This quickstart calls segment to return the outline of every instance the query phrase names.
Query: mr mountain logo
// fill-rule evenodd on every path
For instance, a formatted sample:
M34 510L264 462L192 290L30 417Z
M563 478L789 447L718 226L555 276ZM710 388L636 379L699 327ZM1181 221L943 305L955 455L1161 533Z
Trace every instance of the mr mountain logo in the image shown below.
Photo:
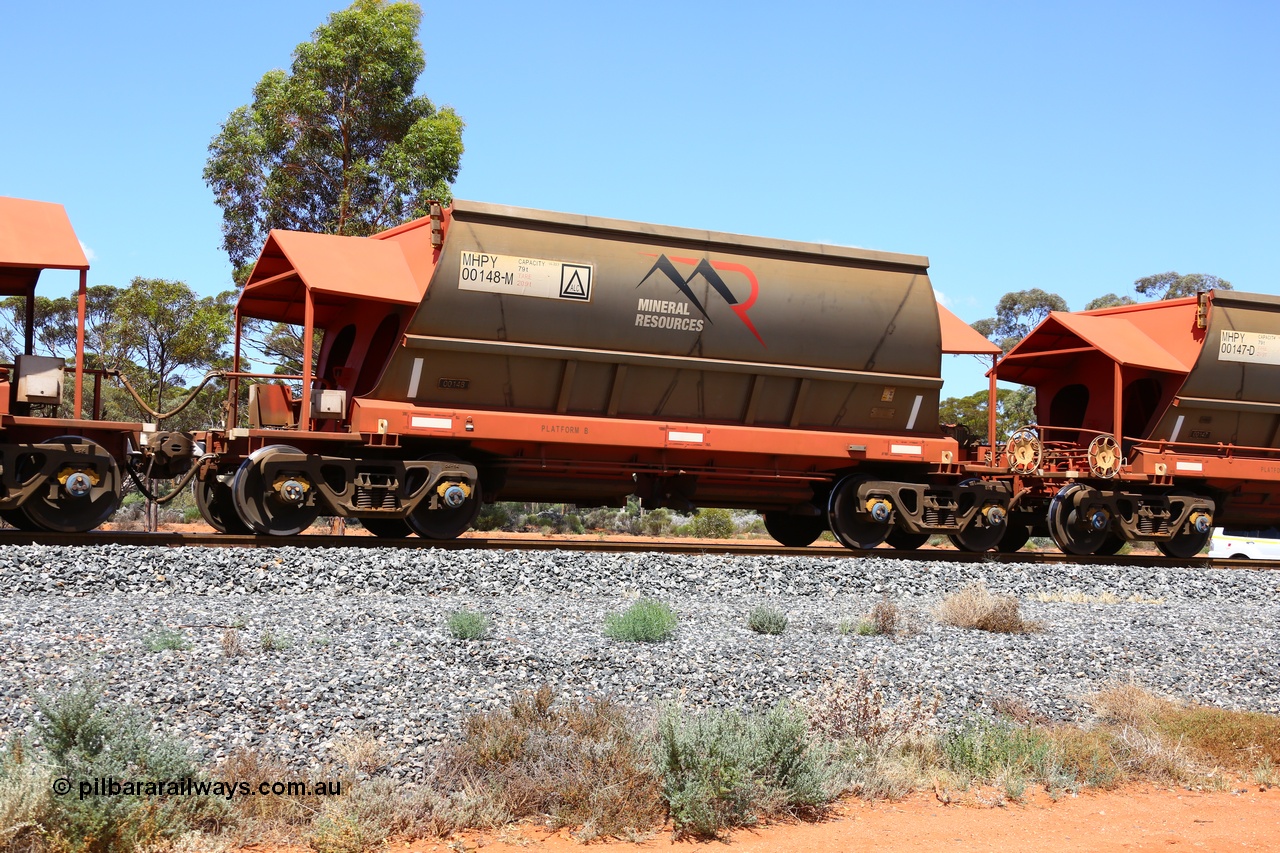
M643 286L655 274L664 275L689 302L680 302L642 298L638 300L637 326L676 329L699 332L711 321L706 309L690 285L700 276L722 298L761 345L766 345L748 315L758 296L759 285L755 275L749 268L741 264L703 259L668 256L662 253L637 287ZM740 302L722 276L721 272L742 275L750 285L750 293ZM690 317L690 303L702 315L702 319ZM694 267L686 277L675 264Z

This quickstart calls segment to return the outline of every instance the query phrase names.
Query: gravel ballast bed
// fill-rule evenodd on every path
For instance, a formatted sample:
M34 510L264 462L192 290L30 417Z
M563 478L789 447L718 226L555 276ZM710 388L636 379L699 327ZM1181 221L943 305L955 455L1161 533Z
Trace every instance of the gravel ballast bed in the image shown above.
M693 708L766 709L782 698L809 699L828 682L868 669L890 699L940 693L942 717L953 720L1010 699L1051 720L1082 721L1090 713L1084 697L1110 682L1132 680L1172 696L1225 707L1280 714L1280 574L1261 571L938 563L907 560L370 549L246 549L0 546L0 736L28 728L37 696L92 682L113 700L128 703L214 760L243 745L301 765L326 761L344 736L373 736L386 744L394 768L411 775L425 769L435 744L457 735L467 714L504 705L516 693L550 683L570 698L611 695L636 708L676 699ZM942 626L930 614L941 598L976 580L1021 599L1024 616L1044 623L1040 633L1007 636ZM601 631L605 614L623 609L641 595L666 601L681 618L674 640L652 645L608 640ZM865 616L884 595L919 629L898 639L838 633L838 622ZM484 612L492 622L487 639L469 642L452 639L444 622L459 608ZM756 635L745 627L748 611L763 603L787 613L791 624L781 636ZM1137 598L1146 603L1037 603L1033 594L1066 592ZM149 652L143 638L163 628L181 630L190 649ZM237 626L246 653L228 657L222 645L227 626ZM262 650L264 631L285 647Z

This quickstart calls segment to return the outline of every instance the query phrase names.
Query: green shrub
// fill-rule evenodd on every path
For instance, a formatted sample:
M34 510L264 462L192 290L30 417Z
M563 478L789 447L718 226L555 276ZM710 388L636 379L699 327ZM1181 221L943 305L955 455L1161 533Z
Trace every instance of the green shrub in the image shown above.
M519 505L505 502L500 502L489 504L484 504L472 526L478 531L513 531L518 529Z
M142 642L147 651L156 652L171 650L181 651L190 649L191 645L180 631L167 628L162 628L151 632L144 636Z
M940 743L947 767L963 777L988 782L1035 779L1052 779L1062 775L1053 741L1044 729L982 718L972 718L945 734Z
M646 535L655 536L663 536L670 535L673 530L672 515L669 509L662 507L650 511L641 517L641 532Z
M292 642L286 637L276 633L271 628L266 628L261 633L259 639L260 649L265 652L278 651L286 650L292 646Z
M54 798L42 830L57 839L69 850L89 853L150 848L196 828L212 828L226 817L226 805L214 796L147 793L80 795L79 785L96 780L200 780L204 777L181 743L151 734L149 726L139 715L103 706L100 697L89 689L81 689L38 702L39 713L36 728L45 754L39 759L52 768L54 777L68 777L77 788ZM3 781L7 785L10 770L6 767Z
M447 619L447 628L451 636L460 640L476 640L481 639L487 635L490 624L488 619L483 613L467 610L461 610L450 614Z
M759 606L752 609L748 616L748 626L750 630L760 634L779 635L785 631L789 623L787 616L778 610L765 606Z
M608 614L605 619L604 634L612 639L636 642L658 642L668 640L674 632L677 622L677 617L670 607L663 603L652 599L642 599L621 613Z
M698 538L719 539L731 538L737 530L730 511L726 509L714 508L701 508L692 521L692 531L694 536Z
M836 796L832 772L828 760L829 750L811 739L804 714L784 703L763 716L724 712L689 717L678 709L669 709L659 722L656 760L662 791L677 833L712 838L725 828L753 824L761 818L820 810Z

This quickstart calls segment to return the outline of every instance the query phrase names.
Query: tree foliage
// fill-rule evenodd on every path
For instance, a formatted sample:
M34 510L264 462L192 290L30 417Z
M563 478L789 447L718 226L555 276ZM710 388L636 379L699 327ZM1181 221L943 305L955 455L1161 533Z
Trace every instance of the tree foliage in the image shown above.
M231 330L234 291L200 298L183 282L136 278L127 289L104 285L87 288L86 300L85 366L89 368L120 369L154 409L166 410L187 394L186 387L212 368L228 364L223 351ZM65 297L36 296L34 316L34 353L75 361L78 297L75 292ZM0 299L0 343L7 361L24 350L25 296ZM177 429L210 426L218 420L225 388L208 388L191 407L165 425ZM123 389L108 381L101 388L104 418L150 421ZM93 375L87 372L81 417L92 416ZM63 392L62 415L72 417L72 388L69 382Z
M422 13L415 3L358 0L350 8L335 13L294 51L291 69L268 71L254 88L252 103L234 110L211 143L204 176L223 212L224 245L241 283L271 228L364 236L429 213L429 200L448 200L462 154L462 119L449 107L437 109L428 98L413 93L426 61L417 37Z
M230 335L235 294L229 291L212 297L199 297L183 282L155 279L136 278L116 298L111 332L119 352L126 361L136 387L154 408L161 409L168 400L166 392L214 366L223 358L222 351Z
M1006 354L1041 321L1052 311L1069 311L1066 301L1061 297L1038 288L1006 293L997 303L996 316L975 322L972 327L1001 347Z
M1112 293L1107 293L1088 302L1085 307L1086 311L1136 304L1136 300L1127 295L1123 296Z
M1172 299L1181 297L1192 296L1201 291L1216 290L1230 290L1234 288L1230 282L1217 276L1198 273L1182 275L1174 271L1170 271L1141 278L1134 282L1135 291L1145 297L1156 299Z
M987 413L989 397L987 389L964 397L944 399L940 404L939 419L941 423L962 425L972 436L983 439L987 436ZM997 439L1004 439L1015 429L1035 422L1035 390L1021 385L1018 389L997 389Z

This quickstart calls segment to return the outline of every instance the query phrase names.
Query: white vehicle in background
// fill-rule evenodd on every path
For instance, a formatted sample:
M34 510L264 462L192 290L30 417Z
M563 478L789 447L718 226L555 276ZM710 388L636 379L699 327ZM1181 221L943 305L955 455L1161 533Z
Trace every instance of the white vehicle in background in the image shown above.
M1210 559L1229 559L1280 560L1280 531L1275 528L1260 529L1254 528L1215 528L1212 535L1210 549L1208 555Z

